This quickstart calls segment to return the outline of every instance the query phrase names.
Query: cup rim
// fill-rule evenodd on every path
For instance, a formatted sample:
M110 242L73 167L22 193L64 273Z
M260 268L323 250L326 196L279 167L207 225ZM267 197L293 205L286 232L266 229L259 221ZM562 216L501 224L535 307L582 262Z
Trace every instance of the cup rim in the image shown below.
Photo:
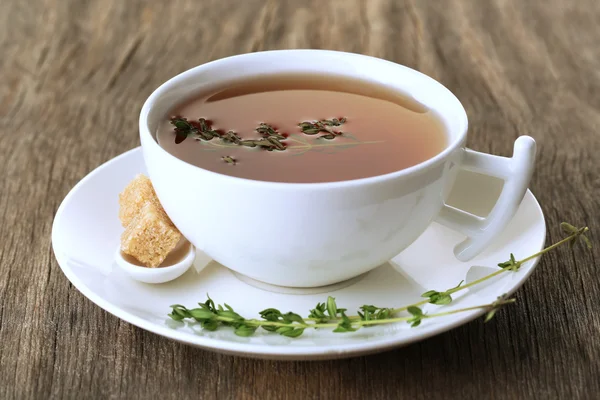
M177 163L191 168L198 172L206 173L213 177L227 180L233 183L274 188L299 189L324 189L344 187L352 187L380 183L406 177L425 170L441 163L457 149L462 146L468 131L468 119L464 107L458 98L447 88L441 83L429 76L407 66L376 57L355 53L331 50L311 49L289 49L287 50L270 50L239 54L214 60L189 69L174 76L163 83L151 93L144 103L140 112L139 123L140 136L148 136L148 141L142 140L142 148L145 142ZM159 145L154 138L148 125L147 118L158 98L172 85L182 79L186 79L204 69L217 67L221 64L230 62L241 58L272 54L289 54L302 52L317 52L322 54L339 55L367 59L380 63L392 64L396 68L405 69L430 81L444 91L459 105L460 113L457 117L463 120L463 128L453 140L439 153L433 157L407 168L384 174L349 180L326 182L281 182L257 180L232 176L208 170L189 163L173 155Z

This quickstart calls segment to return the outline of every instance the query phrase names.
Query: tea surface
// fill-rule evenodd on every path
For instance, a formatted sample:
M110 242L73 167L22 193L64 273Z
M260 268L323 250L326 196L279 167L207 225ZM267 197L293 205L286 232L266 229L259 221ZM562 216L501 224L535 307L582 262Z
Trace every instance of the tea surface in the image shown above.
M288 75L271 75L231 83L199 94L175 107L159 126L157 132L158 143L170 153L186 162L217 173L254 180L297 183L308 183L341 181L370 177L394 172L416 165L440 153L448 145L444 125L435 114L396 91L364 81L334 76ZM261 123L275 129L264 128L257 130ZM207 123L199 123L200 118L206 119Z

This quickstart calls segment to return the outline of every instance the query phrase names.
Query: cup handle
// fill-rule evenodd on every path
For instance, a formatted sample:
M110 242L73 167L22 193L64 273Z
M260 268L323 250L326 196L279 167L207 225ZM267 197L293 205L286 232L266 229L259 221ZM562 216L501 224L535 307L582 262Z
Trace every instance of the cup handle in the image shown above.
M454 249L455 257L461 261L468 261L482 252L507 225L515 214L525 194L534 169L536 146L534 139L528 136L521 136L515 141L512 158L497 156L466 149L461 168L499 178L504 180L504 187L493 209L485 219L448 205L444 205L436 221L467 236L466 240L458 244Z

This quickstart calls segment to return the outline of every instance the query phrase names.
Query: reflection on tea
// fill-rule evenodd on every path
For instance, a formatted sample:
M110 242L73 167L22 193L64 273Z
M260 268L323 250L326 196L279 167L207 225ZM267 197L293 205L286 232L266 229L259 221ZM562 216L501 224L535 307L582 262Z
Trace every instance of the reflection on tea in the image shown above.
M318 76L302 74L261 76L234 82L202 92L173 108L157 128L157 142L172 155L207 170L236 177L266 181L298 183L332 182L370 177L394 172L416 165L440 153L448 144L443 124L436 114L398 92L370 82L337 76Z

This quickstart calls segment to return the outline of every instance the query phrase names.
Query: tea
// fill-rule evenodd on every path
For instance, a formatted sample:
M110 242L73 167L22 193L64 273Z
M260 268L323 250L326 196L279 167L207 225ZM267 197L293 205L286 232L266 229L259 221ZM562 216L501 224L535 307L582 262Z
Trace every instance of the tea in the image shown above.
M159 125L156 136L159 144L170 153L182 160L207 170L236 177L264 181L299 183L333 182L370 177L394 172L416 165L440 153L448 145L444 125L435 113L398 92L370 82L338 76L298 75L260 76L224 84L201 93L173 108L169 116Z

